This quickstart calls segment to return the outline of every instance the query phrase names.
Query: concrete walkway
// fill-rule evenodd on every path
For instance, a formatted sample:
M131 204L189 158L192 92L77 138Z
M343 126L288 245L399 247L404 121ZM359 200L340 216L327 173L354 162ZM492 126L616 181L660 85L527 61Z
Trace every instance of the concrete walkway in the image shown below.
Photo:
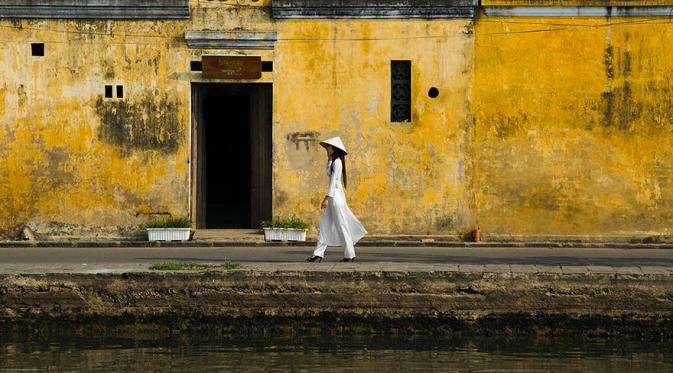
M243 270L275 271L384 271L425 272L436 271L498 273L574 273L651 274L673 274L673 250L656 249L496 247L462 248L440 247L357 247L357 263L337 263L343 252L338 248L330 248L323 263L308 263L303 260L311 254L311 248L292 246L270 247L183 247L61 248L26 247L20 248L0 248L0 273L8 274L27 273L78 273L141 272L148 271L151 264L166 261L181 261L201 263L217 263L227 259L241 264Z

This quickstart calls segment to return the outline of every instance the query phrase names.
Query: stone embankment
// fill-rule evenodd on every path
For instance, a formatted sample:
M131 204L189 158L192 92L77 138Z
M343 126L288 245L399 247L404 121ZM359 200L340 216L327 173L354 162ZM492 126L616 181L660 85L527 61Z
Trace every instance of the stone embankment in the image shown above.
M466 334L514 334L557 335L580 334L587 336L627 335L668 340L673 336L673 278L670 274L560 273L478 273L430 271L425 272L283 271L235 270L230 272L172 273L0 275L0 326L5 330L47 330L67 324L69 329L85 331L153 325L171 329L202 328L224 332L261 332L282 331L353 332Z

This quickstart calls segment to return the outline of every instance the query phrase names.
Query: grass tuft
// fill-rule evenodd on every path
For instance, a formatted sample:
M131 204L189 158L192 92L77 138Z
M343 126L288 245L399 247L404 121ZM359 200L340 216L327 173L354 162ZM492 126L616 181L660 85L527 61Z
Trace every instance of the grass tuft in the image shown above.
M203 264L187 262L173 262L171 261L167 262L155 263L148 268L152 270L175 271L195 271L211 269L220 269L227 270L236 269L240 268L240 264L227 260L226 260L221 264Z

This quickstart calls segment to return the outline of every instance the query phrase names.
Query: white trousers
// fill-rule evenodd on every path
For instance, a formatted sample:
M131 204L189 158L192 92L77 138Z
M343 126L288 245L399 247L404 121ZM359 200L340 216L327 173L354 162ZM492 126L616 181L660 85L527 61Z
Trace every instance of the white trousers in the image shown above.
M344 245L344 257L350 259L355 257L355 253L354 246L349 236L347 241L346 239L346 245ZM315 256L324 257L325 252L328 246L319 240L313 254Z

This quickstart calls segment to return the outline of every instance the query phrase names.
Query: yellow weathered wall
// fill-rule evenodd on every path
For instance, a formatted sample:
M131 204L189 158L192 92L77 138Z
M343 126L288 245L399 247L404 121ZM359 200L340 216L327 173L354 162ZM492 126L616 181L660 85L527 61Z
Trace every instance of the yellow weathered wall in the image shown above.
M347 198L352 209L371 233L422 233L451 232L469 220L469 213L463 203L466 185L464 165L465 129L471 123L469 105L472 69L472 38L467 21L387 20L354 20L324 21L306 20L278 22L280 37L276 50L274 92L274 213L279 214L296 214L317 224L320 216L319 204L327 185L324 150L316 142L298 143L291 141L294 134L310 136L313 131L318 139L341 135L349 152L347 161L348 181ZM412 60L412 124L395 124L390 122L390 60ZM441 93L436 99L429 98L427 92L434 85Z
M673 60L669 46L673 39L673 26L659 18L498 18L481 16L475 29L475 72L473 96L475 124L473 174L477 221L486 232L527 236L540 235L603 235L609 237L669 233L673 217L673 113L671 106Z
M173 21L3 20L0 28L0 230L30 222L56 222L88 236L109 228L139 226L150 212L190 213L190 83L206 81L189 70L189 62L206 53L260 54L274 63L274 73L264 73L261 82L273 82L273 215L296 215L311 222L315 231L320 215L318 204L326 188L325 154L316 141L340 134L349 148L347 196L352 209L371 233L414 234L463 232L479 224L486 234L526 237L576 235L633 236L643 234L667 234L673 219L671 105L673 59L668 51L673 27L658 18L499 18L480 16L474 26L470 20L271 20L267 2L205 2L192 0L190 20ZM239 30L277 31L279 39L273 51L189 50L183 38L186 30ZM390 60L412 60L412 124L390 124ZM125 100L102 99L105 84L124 84ZM45 42L46 57L30 57L30 42ZM431 99L426 93L433 86L440 90L439 98Z
M325 190L324 155L316 140L340 134L350 149L348 195L353 209L372 233L422 233L453 230L470 218L465 202L465 130L470 120L469 102L472 68L472 38L469 20L338 20L272 21L268 13L270 1L226 3L191 0L191 19L178 21L1 20L0 65L0 226L7 229L29 221L72 224L75 229L95 228L82 234L96 234L96 227L136 226L148 218L144 213L161 212L184 215L190 212L190 82L204 81L198 73L189 72L189 62L204 53L261 54L265 60L274 60L274 73L265 73L262 81L274 83L273 139L274 215L297 215L317 225L320 214L318 203ZM280 36L274 51L205 51L188 49L183 37L186 30L237 30L277 30ZM401 125L389 123L390 59L412 59L413 68L413 123ZM124 84L125 99L102 99L105 84ZM31 57L29 42L45 42L46 57ZM440 90L440 97L431 100L426 92L434 85ZM305 132L315 141L296 142ZM132 129L130 139L122 129Z
M147 216L136 217L136 212L167 211L176 214L183 213L188 202L188 162L189 86L173 77L175 67L189 62L185 49L172 44L174 22L161 25L149 22L23 20L0 22L2 38L0 44L0 123L0 227L7 228L30 221L105 227L124 226L141 223ZM105 84L124 84L125 99L102 99ZM45 57L31 57L30 42L45 42ZM125 136L123 128L133 128L132 137Z

